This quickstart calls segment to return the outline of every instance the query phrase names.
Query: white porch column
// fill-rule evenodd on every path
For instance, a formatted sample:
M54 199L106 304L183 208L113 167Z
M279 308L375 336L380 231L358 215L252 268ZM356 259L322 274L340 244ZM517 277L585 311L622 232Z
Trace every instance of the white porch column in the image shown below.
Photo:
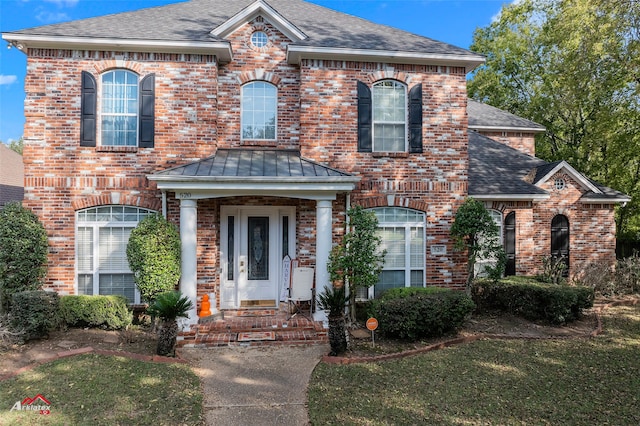
M316 209L316 281L315 285L316 291L316 295L314 320L319 321L327 321L327 316L325 311L320 311L317 306L317 295L324 290L324 287L330 284L329 274L327 270L327 265L332 243L332 200L317 200Z
M180 291L192 301L194 307L189 313L189 318L183 321L182 327L197 323L198 318L196 306L197 290L197 201L192 199L180 199L180 227L181 249L181 270Z

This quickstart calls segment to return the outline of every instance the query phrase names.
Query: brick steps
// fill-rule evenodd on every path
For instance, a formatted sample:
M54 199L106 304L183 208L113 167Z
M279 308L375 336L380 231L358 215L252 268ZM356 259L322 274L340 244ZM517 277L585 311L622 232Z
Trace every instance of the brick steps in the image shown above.
M178 338L178 347L206 347L283 345L312 344L328 342L327 330L323 328L322 323L315 322L299 314L289 319L287 314L280 311L225 311L224 315L218 315L201 319L199 323L192 326L190 330L181 332ZM255 340L251 338L255 335Z

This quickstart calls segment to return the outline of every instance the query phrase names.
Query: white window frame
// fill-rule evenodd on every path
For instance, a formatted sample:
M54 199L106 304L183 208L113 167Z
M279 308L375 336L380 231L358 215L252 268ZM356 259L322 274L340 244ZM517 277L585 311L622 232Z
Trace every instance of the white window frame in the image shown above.
M98 100L99 104L98 110L100 115L98 120L99 126L98 130L100 137L100 145L104 146L127 147L137 147L139 143L139 131L140 81L140 76L131 70L125 69L113 69L103 73L100 77L99 96ZM106 100L105 91L106 86L103 80L110 75L114 75L118 72L124 72L127 76L125 86L125 94L127 86L135 86L129 83L128 78L135 77L136 97L136 102L134 112L126 112L118 113L110 111L108 112L105 104ZM135 136L135 144L118 144L114 143L116 139L109 138L105 137L104 132L105 127L103 122L106 117L135 117L135 128L133 132ZM133 100L126 98L126 93L124 98L114 98L126 104L128 100Z
M378 219L378 228L404 229L405 259L405 263L403 268L397 267L386 267L386 260L383 266L383 271L399 271L401 270L405 272L404 283L404 287L411 287L411 275L412 271L422 271L422 287L426 287L426 214L421 211L400 207L377 207L368 210L373 211ZM422 257L422 261L420 266L411 266L411 247L412 243L411 236L411 230L417 228L422 242L422 246L420 250ZM384 216L395 214L397 212L405 212L407 216L412 216L420 219L419 220L395 221L385 221ZM376 285L369 287L366 296L370 299L375 298L375 289ZM365 296L362 293L358 296Z
M155 211L134 206L116 205L103 205L76 211L76 217L75 230L76 234L75 243L76 248L75 265L75 284L74 286L75 294L79 294L80 285L79 280L80 275L90 275L92 278L92 287L91 294L96 295L100 294L99 290L100 278L101 274L111 275L124 274L132 274L131 270L126 265L126 268L109 270L100 268L99 262L100 256L100 230L106 228L128 229L133 230L142 218L156 213ZM92 263L91 267L84 269L80 269L80 248L81 244L80 235L80 228L89 228L92 233L91 255ZM137 220L123 220L114 220L114 211L117 213L127 214L136 216ZM110 220L98 220L97 214L104 211L107 207L110 211ZM140 293L134 284L134 304L140 304ZM84 220L81 218L95 212L96 216L96 220ZM135 209L136 213L132 211L126 213L126 209Z
M373 84L372 89L372 152L407 152L408 148L408 93L406 85L396 80L382 80ZM377 105L382 102L379 92L375 88L384 86L392 83L394 89L402 88L404 100L404 104L403 108L404 114L404 121L395 121L391 120L387 121L376 118ZM376 145L376 126L385 124L395 126L400 124L404 126L403 139L402 146L397 150L379 149Z
M273 141L277 140L278 130L278 90L276 85L266 81L259 80L249 82L243 85L241 89L241 106L240 110L241 122L241 127L240 131L241 135L241 140L258 140ZM249 112L245 100L245 90L250 86L259 85L259 84L273 89L274 93L273 99L274 129L273 138L245 137L245 132L244 130L246 125L253 125L255 130L255 123L247 123L245 119L245 113ZM265 113L265 110L255 110L254 108L253 113ZM266 130L267 126L264 126L265 134L266 136Z
M502 212L498 210L492 209L487 209L492 219L498 228L498 241L500 245L504 248L504 216ZM474 266L474 275L481 277L487 276L485 274L485 266L495 266L497 259L493 258L485 259L478 257Z

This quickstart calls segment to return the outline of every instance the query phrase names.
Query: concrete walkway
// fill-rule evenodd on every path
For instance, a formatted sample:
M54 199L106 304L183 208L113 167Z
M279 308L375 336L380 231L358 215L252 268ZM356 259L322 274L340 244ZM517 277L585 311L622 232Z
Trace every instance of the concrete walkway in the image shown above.
M230 425L309 425L307 406L307 388L311 373L322 356L329 352L329 345L312 345L307 346L273 347L242 347L208 348L201 349L189 348L180 349L180 356L188 361L201 379L204 396L204 412L207 425L225 426Z

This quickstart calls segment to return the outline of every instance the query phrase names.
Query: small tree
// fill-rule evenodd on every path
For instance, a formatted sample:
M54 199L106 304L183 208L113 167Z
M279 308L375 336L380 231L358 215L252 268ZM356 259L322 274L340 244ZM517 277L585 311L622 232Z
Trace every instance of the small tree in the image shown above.
M189 298L178 291L169 291L155 295L157 296L153 303L148 310L151 315L159 317L162 321L162 325L159 334L156 354L163 356L174 356L178 332L177 318L188 318L188 312L193 308L193 304Z
M181 274L181 249L179 233L175 225L169 222L161 215L157 214L145 217L131 233L126 250L129 266L134 276L134 280L144 301L151 304L158 294L175 289Z
M11 304L12 296L15 292L38 290L42 287L43 279L46 274L46 267L48 248L48 240L45 228L34 213L17 202L12 202L5 205L0 214L0 311L7 312Z
M380 251L381 238L377 233L378 222L374 213L366 210L359 205L346 212L349 220L341 244L335 246L330 254L327 268L332 282L338 281L349 290L349 296L350 318L352 322L356 320L355 303L357 288L368 288L377 283L382 269L386 250Z
M457 211L454 222L451 228L450 233L454 240L456 250L467 250L468 257L466 290L469 295L472 288L470 287L475 275L475 265L477 260L482 258L487 259L493 258L498 260L497 267L503 269L498 271L495 270L491 272L491 276L502 275L504 271L504 257L503 250L498 240L498 228L488 211L481 202L471 198L467 198Z

